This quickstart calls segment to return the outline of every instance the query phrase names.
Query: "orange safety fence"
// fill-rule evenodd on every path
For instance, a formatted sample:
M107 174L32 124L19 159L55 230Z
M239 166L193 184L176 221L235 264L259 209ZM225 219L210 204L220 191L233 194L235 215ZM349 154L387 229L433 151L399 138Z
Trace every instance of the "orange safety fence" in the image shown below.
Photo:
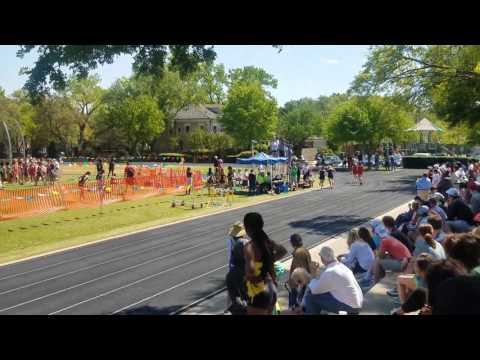
M164 169L158 168L152 169L137 169L137 175L132 179L107 179L102 181L90 180L82 187L77 184L66 184L56 183L52 185L30 188L0 191L0 221L30 215L80 207L96 207L118 201L133 200L155 195L169 194L184 190L187 185L186 171L179 169ZM196 190L203 186L203 179L200 171L193 171L192 185Z

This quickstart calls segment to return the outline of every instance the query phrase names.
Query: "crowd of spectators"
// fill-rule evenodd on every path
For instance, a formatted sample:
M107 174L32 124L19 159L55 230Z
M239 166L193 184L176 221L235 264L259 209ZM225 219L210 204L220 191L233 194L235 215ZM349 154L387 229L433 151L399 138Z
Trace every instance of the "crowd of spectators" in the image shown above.
M413 314L425 315L446 314L480 314L480 214L479 210L480 186L480 162L472 162L467 165L459 164L436 165L428 169L416 183L417 194L406 211L395 218L388 216L374 220L367 225L351 230L347 239L348 253L335 256L333 249L327 246L322 247L319 254L322 266L312 261L309 251L304 247L300 235L294 234L289 238L293 251L288 281L285 285L289 291L289 310L283 310L282 314L357 314L361 311L365 294L389 273L393 275L396 285L386 293L392 300L392 315ZM259 214L247 214L244 219L245 237L231 246L230 272L227 276L227 285L232 305L230 309L232 313L271 314L276 300L277 279L274 263L287 252L284 247L273 242L263 230L263 220ZM234 230L230 236L240 233ZM251 241L245 241L247 234Z
M31 157L23 159L14 159L11 163L8 161L4 161L0 166L0 189L7 183L11 184L20 185L29 184L34 185L52 183L58 180L60 171L60 162L56 159L39 159Z

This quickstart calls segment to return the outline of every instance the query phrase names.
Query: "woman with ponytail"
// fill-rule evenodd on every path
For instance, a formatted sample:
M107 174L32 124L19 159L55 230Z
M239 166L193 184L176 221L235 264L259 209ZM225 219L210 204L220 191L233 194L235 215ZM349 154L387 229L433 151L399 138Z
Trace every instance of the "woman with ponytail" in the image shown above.
M419 235L415 243L415 249L413 255L415 257L422 253L427 253L433 256L437 260L441 260L446 259L446 255L443 247L438 241L434 240L433 235L433 229L432 225L428 224L423 224L418 227L420 237Z
M277 299L274 265L275 257L273 243L263 229L264 223L260 214L256 213L247 213L244 218L244 224L246 232L251 241L245 245L244 249L245 261L245 271L248 302L247 314L252 315L271 315Z

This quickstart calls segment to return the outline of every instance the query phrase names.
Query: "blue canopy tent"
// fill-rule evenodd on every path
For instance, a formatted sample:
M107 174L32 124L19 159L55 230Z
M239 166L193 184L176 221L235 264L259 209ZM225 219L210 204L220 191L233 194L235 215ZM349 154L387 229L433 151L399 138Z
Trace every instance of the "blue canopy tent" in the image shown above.
M279 163L287 162L289 160L285 157L273 157L269 155L262 152L261 152L250 158L241 159L237 159L237 162L241 164L245 164L266 165L271 165Z
M271 169L270 181L270 185L272 188L273 170L273 165L275 165L281 163L286 163L289 159L285 157L273 157L269 155L262 152L261 152L250 158L241 159L237 159L237 163L243 164L262 165L270 165Z

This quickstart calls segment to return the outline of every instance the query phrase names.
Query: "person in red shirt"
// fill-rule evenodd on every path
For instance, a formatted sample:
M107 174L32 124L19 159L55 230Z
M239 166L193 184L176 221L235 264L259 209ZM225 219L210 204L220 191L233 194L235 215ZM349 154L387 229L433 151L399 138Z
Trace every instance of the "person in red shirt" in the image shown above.
M357 168L357 174L358 180L360 185L363 185L363 174L364 170L363 165L362 163L358 163Z
M395 238L389 236L382 238L379 250L378 251L378 256L373 266L375 284L385 276L385 271L387 270L395 272L402 272L407 265L409 260L412 256L411 252L409 250L405 245Z
M355 162L352 167L352 172L353 176L354 184L357 182L358 176L358 170L357 163Z
M126 192L128 191L128 187L134 186L135 182L135 168L128 163L127 161L126 166L124 171L126 187Z

